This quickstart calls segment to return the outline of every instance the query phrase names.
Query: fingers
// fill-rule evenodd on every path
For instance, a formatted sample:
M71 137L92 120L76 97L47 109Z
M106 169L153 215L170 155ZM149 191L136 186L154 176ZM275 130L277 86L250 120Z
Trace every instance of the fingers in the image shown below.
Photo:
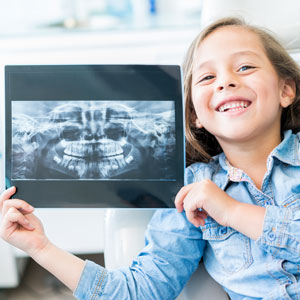
M183 187L176 196L175 201L175 205L178 212L182 212L184 210L187 218L191 223L197 227L205 225L205 220L208 216L207 212L203 209L202 204L201 189L199 189L199 184L194 183Z
M0 212L1 212L3 204L4 201L10 199L12 195L16 192L16 188L14 187L15 186L11 187L2 192L0 196Z
M8 229L12 227L14 225L18 224L25 228L26 229L31 230L35 229L34 228L29 222L23 214L17 209L13 207L10 207L3 219L3 223L2 225L4 233L7 229Z
M16 230L18 225L28 230L33 230L34 228L27 219L27 218L24 216L33 212L34 208L26 202L22 200L18 199L10 199L12 195L16 192L16 187L12 187L1 193L0 198L0 213L2 217L0 229L1 235L4 239L11 233Z
M193 188L194 184L189 184L189 185L182 187L178 193L177 194L175 198L175 206L178 212L182 212L184 207L184 200L187 195L191 190Z
M202 211L199 211L198 209L193 211L191 210L187 210L186 213L187 218L193 225L197 227L206 225L205 224L205 220L207 217L208 216L206 212Z
M25 201L18 199L10 199L12 195L16 192L16 188L14 186L4 191L0 196L0 213L3 217L11 207L14 207L19 210L25 215L33 212L34 208Z
M205 221L208 216L208 214L204 211L199 211L199 210L195 213L197 214L197 218L198 224L194 226L200 227L198 226L203 226L205 225Z
M12 207L17 209L24 215L28 214L33 212L34 208L26 202L24 200L16 199L8 199L10 200L5 200L3 203L1 214L4 215L5 215L10 208L12 208Z

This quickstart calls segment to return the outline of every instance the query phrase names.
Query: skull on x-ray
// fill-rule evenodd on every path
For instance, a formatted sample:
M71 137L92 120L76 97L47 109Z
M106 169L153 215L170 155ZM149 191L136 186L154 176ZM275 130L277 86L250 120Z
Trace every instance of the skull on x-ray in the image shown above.
M13 178L51 178L104 179L117 177L140 168L152 162L156 162L158 166L162 167L158 161L163 161L164 156L169 156L169 150L174 148L175 142L174 126L170 120L162 115L153 117L152 114L136 112L133 108L117 102L103 102L99 101L93 102L86 101L78 103L74 102L60 105L54 108L49 114L47 121L41 122L33 122L31 117L16 116L13 121ZM31 157L25 164L23 157ZM26 126L27 135L22 131ZM27 124L25 127L19 123Z

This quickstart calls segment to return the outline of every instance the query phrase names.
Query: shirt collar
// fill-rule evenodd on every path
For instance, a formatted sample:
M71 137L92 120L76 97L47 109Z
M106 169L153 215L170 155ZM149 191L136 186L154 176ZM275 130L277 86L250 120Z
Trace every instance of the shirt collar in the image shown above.
M292 130L288 130L284 132L284 137L281 143L275 148L273 150L270 154L268 160L275 157L282 162L286 163L293 166L300 166L299 140L299 139L296 135L292 133ZM233 167L229 164L223 151L218 157L221 167L228 173L229 177L232 177L238 181L241 180L242 174L241 170Z
M280 144L273 150L269 156L270 157L275 157L279 160L290 165L295 166L300 166L300 162L299 143L299 139L297 135L292 133L292 130L288 130L284 132L284 138Z
M238 182L242 180L243 175L243 171L230 165L230 164L227 160L225 155L224 152L219 155L219 162L221 166L227 173L227 177L230 181L234 181Z

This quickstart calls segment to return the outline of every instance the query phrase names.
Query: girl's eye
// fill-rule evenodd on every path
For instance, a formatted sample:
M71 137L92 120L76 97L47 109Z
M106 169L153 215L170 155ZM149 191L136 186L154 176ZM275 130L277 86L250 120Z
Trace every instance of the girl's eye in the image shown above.
M244 66L243 66L237 71L245 71L250 69L254 69L256 67L246 65Z
M199 80L199 82L201 82L213 79L215 77L213 75L209 75Z

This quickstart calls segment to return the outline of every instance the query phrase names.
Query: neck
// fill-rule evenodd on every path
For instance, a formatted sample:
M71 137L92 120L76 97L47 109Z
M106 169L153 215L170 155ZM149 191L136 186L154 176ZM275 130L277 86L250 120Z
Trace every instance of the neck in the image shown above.
M239 142L231 142L219 141L220 144L225 154L227 159L232 166L240 169L244 171L254 182L258 188L261 188L262 182L267 169L267 159L269 155L272 151L281 141L280 132L275 137L274 134L267 136L258 137L249 141Z

